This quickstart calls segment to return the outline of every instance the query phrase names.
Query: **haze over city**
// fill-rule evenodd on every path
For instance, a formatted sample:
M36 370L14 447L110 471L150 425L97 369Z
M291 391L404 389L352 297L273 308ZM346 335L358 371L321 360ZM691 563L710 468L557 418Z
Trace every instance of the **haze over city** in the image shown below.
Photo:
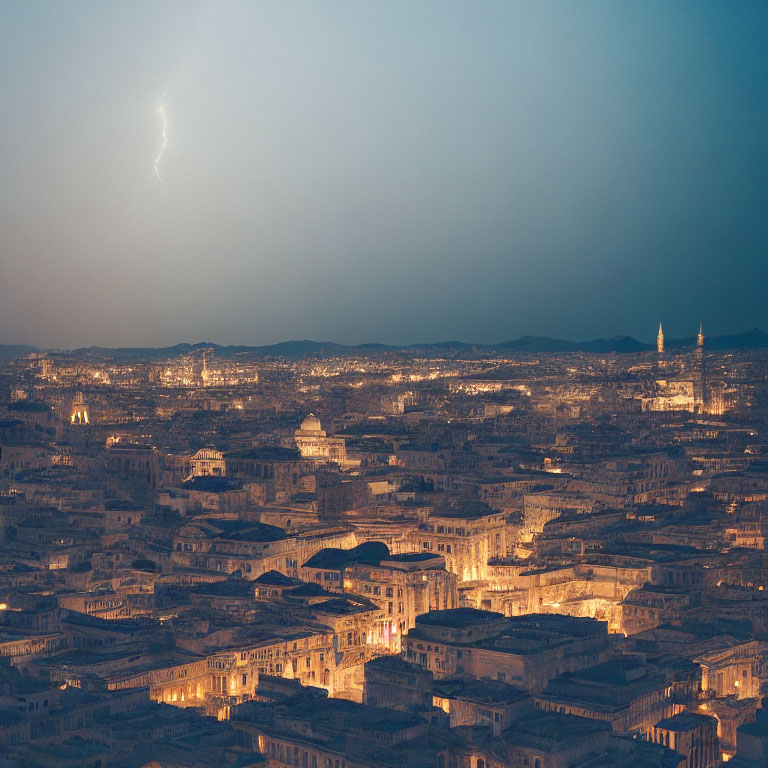
M453 2L221 2L49 3L2 0L0 29L1 173L0 185L0 342L64 348L84 346L163 346L183 341L262 345L294 338L403 344L451 339L489 344L528 334L577 340L628 334L650 343L660 319L669 338L693 335L700 319L711 335L768 327L765 287L768 277L768 106L765 2L662 2L623 3Z

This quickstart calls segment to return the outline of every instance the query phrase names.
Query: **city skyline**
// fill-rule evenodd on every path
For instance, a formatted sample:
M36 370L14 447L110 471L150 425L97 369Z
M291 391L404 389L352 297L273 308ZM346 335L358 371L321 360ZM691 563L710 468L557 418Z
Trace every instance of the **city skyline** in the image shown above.
M623 334L587 339L573 339L538 336L530 334L494 343L482 343L458 339L425 340L413 343L403 344L368 341L357 344L344 344L331 339L284 339L270 344L222 344L212 341L181 341L163 346L137 346L115 347L92 345L88 347L43 347L21 344L0 344L0 353L4 350L17 354L21 349L56 352L74 352L85 349L110 351L159 352L179 349L202 350L206 347L228 350L255 351L268 354L271 350L289 350L293 354L314 354L326 348L328 352L374 352L378 350L447 349L452 345L458 348L473 348L499 352L515 350L554 353L566 351L643 353L658 347L660 337L664 340L661 346L677 350L693 347L723 349L757 349L768 347L768 333L756 328L733 334L712 335L705 333L701 321L695 333L673 337L662 331L662 322L653 341L646 341Z

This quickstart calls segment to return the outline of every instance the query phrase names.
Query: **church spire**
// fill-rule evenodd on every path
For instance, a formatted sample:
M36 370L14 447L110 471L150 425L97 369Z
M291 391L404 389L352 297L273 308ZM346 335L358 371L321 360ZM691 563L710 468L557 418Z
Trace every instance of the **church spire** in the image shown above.
M659 325L659 330L657 336L657 353L662 354L664 350L664 336L661 321Z
M703 325L700 321L699 333L698 331L697 337L696 344L698 348L703 348L705 338L703 332Z

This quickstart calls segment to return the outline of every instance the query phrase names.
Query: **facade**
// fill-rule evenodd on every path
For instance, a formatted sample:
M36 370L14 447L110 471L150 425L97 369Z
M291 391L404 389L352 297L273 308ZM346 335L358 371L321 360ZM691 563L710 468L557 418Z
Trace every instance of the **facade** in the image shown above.
M757 640L744 643L734 643L729 647L708 652L699 656L695 660L702 669L702 679L701 686L703 691L710 691L715 698L734 696L738 699L751 699L758 698L760 694L760 673L762 662L762 656Z
M396 653L400 652L403 636L415 626L417 617L432 610L444 610L458 607L458 596L455 575L446 571L444 558L418 554L391 555L375 566L360 564L353 565L344 571L343 579L344 591L361 594L379 606L383 615L368 641L376 645L382 645L390 651Z
M303 457L326 462L332 462L342 465L346 463L346 449L344 439L328 437L322 428L320 420L314 415L310 413L301 424L300 428L295 431L294 436L295 444Z
M410 549L444 557L447 569L456 575L462 581L475 581L487 579L488 559L503 557L507 555L507 514L494 510L484 503L459 501L450 506L436 509L411 537Z
M190 458L191 472L191 477L203 477L207 476L222 477L226 475L226 465L222 452L212 449L200 449Z
M69 420L70 424L75 425L86 425L90 423L90 417L88 408L84 401L82 392L78 392L75 397L70 409Z
M679 765L683 768L712 768L722 764L717 733L717 720L713 717L686 711L660 721L654 725L649 736L652 742L667 747L685 757Z
M550 680L564 672L582 670L609 658L609 642L606 624L589 619L543 614L507 618L498 613L468 608L460 608L452 611L434 611L417 618L415 629L409 632L403 640L403 658L432 672L436 678L466 674L479 679L490 678L532 692L542 691Z
M678 691L663 674L651 672L644 666L635 661L610 661L581 671L565 674L552 680L536 698L536 705L541 709L600 720L610 723L613 731L618 734L637 733L647 736L658 721L682 711L693 698L694 686L689 686L689 691Z

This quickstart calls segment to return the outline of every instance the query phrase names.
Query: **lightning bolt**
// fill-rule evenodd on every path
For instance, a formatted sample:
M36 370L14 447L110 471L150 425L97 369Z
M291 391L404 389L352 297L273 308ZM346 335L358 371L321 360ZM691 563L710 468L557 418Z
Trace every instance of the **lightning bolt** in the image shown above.
M167 132L168 123L165 112L165 106L162 102L158 108L158 112L162 121L161 144L154 162L154 173L158 181L163 182L158 168L168 141Z

